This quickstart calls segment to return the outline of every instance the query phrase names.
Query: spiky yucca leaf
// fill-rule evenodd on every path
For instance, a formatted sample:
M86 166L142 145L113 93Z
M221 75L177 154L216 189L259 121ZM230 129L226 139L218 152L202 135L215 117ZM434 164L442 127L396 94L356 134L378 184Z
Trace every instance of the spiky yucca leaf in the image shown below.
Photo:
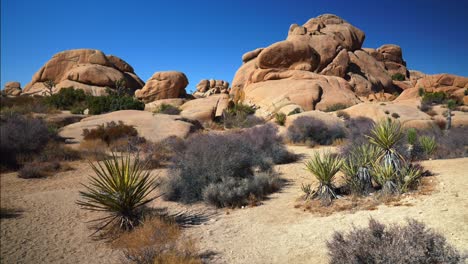
M144 170L144 165L137 157L132 160L130 155L120 158L113 154L111 158L95 164L89 163L96 175L90 177L89 185L83 185L86 190L80 192L81 199L76 202L84 209L95 211L101 211L109 213L109 216L99 219L104 222L100 229L114 221L118 222L119 227L126 230L131 229L141 221L139 209L143 206L156 198L156 197L149 198L150 193L158 186L156 180L151 177L150 172Z
M423 150L425 154L425 155L430 156L433 154L437 147L437 143L434 137L428 136L421 136L419 139L419 143Z
M339 171L342 164L342 159L336 155L326 152L321 156L317 151L310 160L305 163L306 169L314 175L319 181L319 187L312 193L311 198L317 198L321 200L323 205L329 205L333 199L337 198L334 188L333 183L333 179L336 173Z
M371 135L366 136L368 137L370 143L375 145L382 149L382 150L389 151L394 148L395 144L402 139L403 135L402 129L400 123L395 121L387 120L378 123L374 125L373 129L371 131Z
M348 156L344 159L341 170L344 174L344 178L347 185L353 193L358 195L367 194L372 187L371 177L370 172L370 168L372 164L376 159L378 155L379 151L374 145L368 144L364 144L356 147L352 149Z
M385 194L391 194L398 193L399 179L400 178L398 173L392 165L385 163L383 164L375 163L372 169L372 174L375 180L382 188L382 192Z
M412 166L408 165L410 166L405 166L401 173L402 177L402 181L399 189L403 193L408 191L412 188L418 184L422 176L422 172L420 168L416 166Z

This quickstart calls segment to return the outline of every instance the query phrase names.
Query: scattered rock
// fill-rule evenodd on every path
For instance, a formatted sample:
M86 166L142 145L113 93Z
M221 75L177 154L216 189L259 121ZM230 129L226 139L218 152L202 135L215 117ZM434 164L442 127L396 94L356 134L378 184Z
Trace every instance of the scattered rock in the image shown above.
M229 94L229 82L222 80L210 80L204 79L206 80L202 80L197 84L196 88L198 90L192 94L196 98L206 97L215 94Z
M21 95L22 92L20 83L18 82L8 82L5 84L4 91L5 95L10 96L17 96Z

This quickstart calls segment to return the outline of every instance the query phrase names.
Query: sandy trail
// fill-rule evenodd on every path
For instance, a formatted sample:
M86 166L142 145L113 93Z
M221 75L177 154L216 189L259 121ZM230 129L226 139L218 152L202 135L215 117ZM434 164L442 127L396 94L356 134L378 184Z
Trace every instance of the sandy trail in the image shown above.
M451 243L461 250L468 250L468 158L461 159L427 161L422 164L436 174L437 184L436 190L430 195L404 198L414 206L389 207L384 205L373 211L360 211L353 213L340 212L326 217L321 217L294 207L297 199L301 194L300 185L304 182L310 182L312 178L304 171L302 161L296 163L277 166L283 177L289 180L289 184L280 192L272 195L258 207L233 210L215 210L199 204L190 207L162 201L153 202L152 206L168 206L172 212L187 209L193 212L218 212L200 225L185 229L186 234L198 240L200 251L204 253L211 253L210 262L215 263L327 263L327 255L325 242L335 230L348 230L353 224L359 226L366 225L371 216L386 223L401 222L410 217L423 221L430 227L444 234ZM17 178L15 173L1 175L1 206L24 210L18 217L1 219L1 263L118 263L121 253L110 249L102 242L93 241L89 236L91 232L84 222L93 218L93 214L80 210L75 203L78 198L78 192L81 188L80 183L86 180L87 175L92 173L86 163L76 162L72 164L75 170L61 173L47 179L27 180ZM303 147L290 147L295 152L310 156L315 150Z

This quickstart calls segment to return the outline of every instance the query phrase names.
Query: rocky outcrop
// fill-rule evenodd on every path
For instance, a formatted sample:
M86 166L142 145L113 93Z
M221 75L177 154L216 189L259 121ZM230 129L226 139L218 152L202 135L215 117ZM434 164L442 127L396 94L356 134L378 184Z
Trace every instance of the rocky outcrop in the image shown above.
M106 114L89 117L83 119L79 122L63 127L58 134L62 137L66 138L69 143L77 143L81 142L83 138L82 134L84 129L91 129L95 128L99 125L105 124L112 121L116 122L121 121L124 123L135 127L139 135L150 141L157 142L165 139L171 136L176 136L182 138L186 137L197 130L198 127L176 115L166 115L162 114L154 115L151 113L146 111L128 110L123 110Z
M19 82L8 82L5 84L4 91L5 95L10 96L17 96L21 95L22 91L21 86Z
M383 55L381 60L384 64L385 68L388 72L392 76L398 73L402 75L407 79L409 76L409 72L406 67L406 63L403 59L402 50L400 46L392 44L388 44L380 47L376 51Z
M32 94L44 94L46 90L44 82L51 80L56 84L53 92L58 92L61 88L70 87L84 90L86 93L97 96L106 94L106 87L113 89L117 81L122 79L125 80L126 87L133 91L140 88L144 85L143 81L135 74L133 68L123 60L115 56L110 55L106 56L102 51L89 49L78 49L64 51L56 54L38 71L33 76L31 82L26 85L22 94L34 95Z
M181 111L180 115L193 120L197 120L202 123L215 120L222 117L223 111L228 108L230 102L228 94L217 94L208 97L191 100L187 102L180 107Z
M186 92L185 89L189 82L185 74L181 72L175 71L166 71L162 72L158 72L154 73L152 77L148 80L143 88L135 91L135 96L143 101L147 103L157 100L173 98L181 98L186 96Z
M222 80L215 80L211 79L211 80L204 79L199 82L196 86L196 91L192 95L196 98L206 97L215 94L229 94L229 82Z

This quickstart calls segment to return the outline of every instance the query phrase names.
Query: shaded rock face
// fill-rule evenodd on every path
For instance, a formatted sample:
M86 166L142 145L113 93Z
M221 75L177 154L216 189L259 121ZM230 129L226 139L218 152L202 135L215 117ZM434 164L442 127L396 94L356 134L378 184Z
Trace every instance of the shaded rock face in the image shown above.
M197 91L194 92L193 95L196 98L206 97L215 94L229 94L229 82L222 80L210 80L204 79L199 82L196 86Z
M102 51L89 49L78 49L64 51L56 54L37 72L33 76L31 82L25 86L23 93L28 95L37 94L43 94L46 89L44 82L51 79L56 85L53 92L58 92L61 88L70 87L84 90L86 93L97 96L106 94L106 87L113 89L117 80L124 79L127 87L133 91L140 88L144 85L143 81L135 74L133 68L123 60L113 55L106 56Z
M148 80L143 88L135 91L135 96L143 101L147 103L157 100L173 98L181 98L186 96L186 92L185 89L189 82L185 74L181 72L173 71L166 71L162 72L158 72L154 73L152 77Z
M18 82L8 82L5 84L4 91L5 95L10 96L17 96L21 95L22 92L20 83Z
M221 118L224 110L227 109L230 103L229 95L225 94L217 94L208 97L191 100L183 104L180 108L182 110L180 114L183 117L198 121L202 123L214 120L217 118Z

